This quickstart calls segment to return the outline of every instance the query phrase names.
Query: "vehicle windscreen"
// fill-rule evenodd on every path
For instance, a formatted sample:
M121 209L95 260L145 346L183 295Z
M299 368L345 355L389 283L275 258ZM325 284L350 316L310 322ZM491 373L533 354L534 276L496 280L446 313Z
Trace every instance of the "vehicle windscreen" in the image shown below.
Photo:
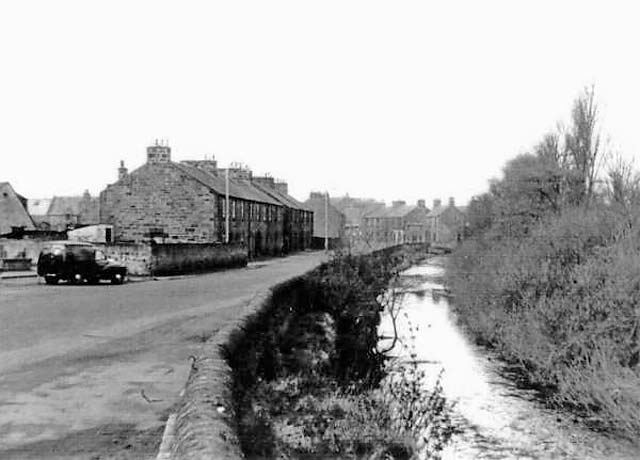
M50 246L45 246L42 250L42 255L50 255L59 256L64 254L65 248L63 245L52 245Z
M78 246L72 246L68 248L68 252L73 258L77 262L86 262L94 260L95 256L95 251L92 247Z

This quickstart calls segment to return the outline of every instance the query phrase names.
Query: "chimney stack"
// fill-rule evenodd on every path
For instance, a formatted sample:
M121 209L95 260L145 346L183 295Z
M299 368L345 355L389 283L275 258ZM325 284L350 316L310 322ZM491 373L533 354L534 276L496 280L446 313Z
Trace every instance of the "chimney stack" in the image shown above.
M406 202L402 200L392 201L392 207L394 208L403 206L407 203Z
M288 183L280 180L275 182L275 186L276 190L280 192L282 194L288 195Z
M433 208L435 209L441 206L441 199L434 199L433 202Z
M215 156L212 155L210 159L205 155L205 158L202 160L184 160L180 162L193 167L195 167L212 175L217 175L218 171L217 165L217 161L215 160Z
M425 201L424 199L421 199L417 200L417 206L421 208L425 208L426 206Z
M158 143L158 140L156 140L155 145L147 147L147 163L151 164L166 163L171 162L171 149L168 145L163 145L163 143Z
M252 178L252 182L254 182L260 185L267 187L271 189L275 189L276 187L274 178L268 175L263 175L265 176L255 176Z
M449 206L451 207L455 207L455 201L454 197L450 197L449 200Z
M226 170L224 168L219 170L219 173L224 176L224 175L228 169L229 178L235 180L252 180L253 175L249 167L237 162L232 162Z
M324 200L325 198L325 193L323 192L310 192L310 194L309 198L313 200Z
M128 174L128 171L124 164L124 162L122 159L120 162L120 166L118 169L118 180L122 180L126 178Z

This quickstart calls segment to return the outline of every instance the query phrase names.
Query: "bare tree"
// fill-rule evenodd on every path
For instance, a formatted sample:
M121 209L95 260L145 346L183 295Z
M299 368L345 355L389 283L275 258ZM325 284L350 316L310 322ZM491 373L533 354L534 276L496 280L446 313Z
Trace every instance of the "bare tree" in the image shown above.
M384 311L388 314L393 330L393 335L390 337L380 337L383 338L390 338L391 342L386 349L380 351L381 354L386 354L394 349L399 339L397 323L398 318L402 309L402 301L404 295L400 285L400 279L397 274L389 283L389 287L380 297L379 302Z
M633 160L627 160L618 154L610 160L607 169L607 174L605 182L606 190L606 195L614 209L621 214L623 225L621 229L621 237L639 226L640 219L640 175L635 171Z
M563 167L564 159L564 153L560 141L560 130L554 132L550 132L544 135L542 140L534 147L534 153L538 156L546 160L556 163L559 167Z
M619 154L614 156L607 166L607 174L606 181L607 193L612 203L615 203L626 208L637 201L639 197L639 178L635 170L633 160L626 160Z
M584 93L575 100L572 112L572 123L569 129L565 134L565 146L567 157L571 161L571 165L577 174L577 180L572 184L580 201L588 205L593 193L597 174L603 158L601 142L601 136L598 124L599 110L595 98L595 89L593 85L584 89Z

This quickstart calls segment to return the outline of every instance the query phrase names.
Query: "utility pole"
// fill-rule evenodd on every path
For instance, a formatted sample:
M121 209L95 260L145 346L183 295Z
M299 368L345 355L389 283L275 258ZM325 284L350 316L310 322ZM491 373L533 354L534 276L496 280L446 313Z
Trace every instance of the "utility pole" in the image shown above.
M328 208L329 196L328 192L325 192L325 244L325 251L329 251L328 225Z
M226 207L225 220L225 243L229 243L229 230L230 232L229 223L230 206L229 189L229 168L227 167L225 174L225 194L226 204L225 209Z

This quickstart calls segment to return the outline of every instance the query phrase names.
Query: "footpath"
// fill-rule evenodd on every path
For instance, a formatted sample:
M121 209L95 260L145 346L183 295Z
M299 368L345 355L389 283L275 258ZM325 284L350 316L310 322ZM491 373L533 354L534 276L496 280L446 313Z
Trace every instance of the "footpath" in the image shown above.
M27 278L37 278L37 274L33 269L28 271L0 271L0 280L16 279Z

